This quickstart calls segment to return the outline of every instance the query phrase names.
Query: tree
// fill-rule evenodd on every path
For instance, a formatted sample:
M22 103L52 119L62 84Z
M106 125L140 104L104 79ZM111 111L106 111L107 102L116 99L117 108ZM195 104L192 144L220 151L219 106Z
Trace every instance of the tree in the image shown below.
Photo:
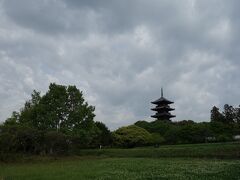
M219 108L218 108L215 106L214 106L211 111L211 122L223 122L224 120L224 116L219 112Z
M24 107L20 109L20 112L13 112L12 116L5 121L1 128L6 130L0 132L0 137L4 137L2 141L0 138L0 146L2 145L10 148L9 151L15 149L23 149L20 151L26 153L30 151L31 153L41 152L44 150L48 153L61 153L68 150L68 145L80 147L95 147L101 144L109 144L108 139L111 133L103 123L95 123L93 120L95 116L94 112L95 108L86 102L81 91L74 86L70 86L58 85L54 83L49 84L49 89L42 97L40 92L34 90L30 100L26 101ZM66 144L66 140L71 144ZM10 145L6 146L9 141ZM13 130L13 134L9 132ZM64 146L61 150L60 146Z
M166 141L165 140L159 133L153 133L151 134L152 138L152 142L151 142L154 146L158 146Z
M126 147L130 148L138 146L142 146L146 145L151 144L151 138L152 138L150 133L144 129L135 125L129 125L131 126L122 127L113 132L113 136L115 145L122 147Z
M234 111L235 111L235 122L240 125L240 105L237 107L236 107Z
M14 111L13 112L10 118L7 118L5 122L4 121L4 125L15 125L20 122L19 121L20 116L18 112Z
M233 107L233 106L226 104L224 106L223 116L224 114L224 123L229 124L234 123L235 117L234 111L235 111Z
M27 126L23 126L19 124L10 124L12 125L6 124L8 125L1 126L0 129L0 151L2 151L8 153L32 153L36 154L40 152L41 151L42 143L42 137L43 137L41 132L33 128Z
M98 142L99 143L101 143L98 145L103 145L105 146L110 145L111 141L112 143L112 139L111 132L110 131L104 123L100 122L95 122L96 127L99 129Z
M142 121L138 121L134 124L136 125L147 130L148 132L153 133L158 133L163 136L169 129L171 125L172 124L168 121L162 121L157 120L150 122Z
M173 126L165 133L164 137L167 143L170 144L176 144L180 142L179 131L180 131L180 127L174 126Z
M24 108L22 108L20 112L19 123L27 125L42 130L55 130L65 132L69 131L73 131L73 129L79 129L83 128L87 130L87 129L92 128L93 124L94 124L93 119L95 116L94 112L95 108L87 103L83 97L83 93L76 88L76 86L68 86L58 85L54 83L50 83L49 89L45 95L40 96L40 92L34 90L32 94L32 99L26 102Z

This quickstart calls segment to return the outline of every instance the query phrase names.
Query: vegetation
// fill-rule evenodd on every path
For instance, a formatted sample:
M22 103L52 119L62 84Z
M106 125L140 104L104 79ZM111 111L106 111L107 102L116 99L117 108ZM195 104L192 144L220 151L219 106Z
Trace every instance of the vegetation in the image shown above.
M151 133L157 133L163 138L161 143L172 144L188 144L195 143L216 142L220 142L233 141L235 136L240 134L240 107L235 108L227 104L224 107L224 111L221 113L218 108L214 106L211 112L211 123L205 122L197 123L193 121L189 120L185 120L177 122L170 122L158 120L150 122L143 121L139 121L134 124L145 129Z
M82 148L99 147L99 145L107 145L111 143L111 134L107 127L102 122L94 122L94 107L85 102L83 95L75 86L65 86L54 84L50 84L48 92L41 97L40 92L33 91L31 100L27 101L22 109L18 112L13 112L12 117L8 118L3 125L0 126L0 153L50 154L65 154L72 150Z
M18 112L13 112L11 117L6 120L0 127L0 179L121 179L239 179L240 175L240 142L227 142L234 140L233 136L240 135L240 107L235 108L229 105L224 105L224 111L220 112L218 108L214 106L211 112L211 122L205 122L199 123L189 120L185 120L178 122L165 121L158 120L150 122L144 121L138 121L133 125L122 127L112 132L108 128L104 123L94 121L95 114L94 113L95 108L86 102L81 91L74 86L65 86L54 84L50 84L49 89L46 94L41 96L40 92L33 91L31 99L25 103L24 107Z
M130 148L146 146L153 146L157 147L163 144L186 144L216 142L222 142L233 141L235 136L240 134L240 107L234 107L226 104L222 113L215 105L211 111L211 122L207 122L197 123L190 120L186 120L175 122L158 120L150 122L143 121L139 121L132 125L119 128L112 133L104 123L94 121L95 114L94 113L95 108L87 103L83 97L83 93L74 86L65 86L52 83L49 87L49 90L43 95L34 90L31 99L25 103L24 107L18 112L13 112L11 117L6 120L0 127L0 154L8 156L5 154L31 154L52 155L73 154L78 153L80 149L83 149L107 147Z
M30 180L50 179L54 180L69 179L132 179L175 179L179 180L192 179L210 179L208 180L229 179L239 179L240 175L240 160L219 160L199 159L189 158L185 159L181 158L161 158L157 159L149 158L93 158L95 157L87 158L80 158L74 157L74 159L61 159L56 161L19 164L2 164L0 170L0 179L21 179Z
M204 144L197 144L175 145L163 145L158 148L150 147L137 148L127 149L119 149L113 148L97 150L95 149L90 149L80 150L77 154L80 156L89 156L110 157L120 157L124 158L128 157L157 158L164 158L162 157L169 158L177 157L194 158L209 158L214 159L212 158L227 159L239 159L240 157L240 143L208 143Z
M116 146L121 147L125 147L129 148L139 146L149 145L151 141L151 134L146 130L142 128L135 125L133 125L129 126L120 128L113 133L114 142Z

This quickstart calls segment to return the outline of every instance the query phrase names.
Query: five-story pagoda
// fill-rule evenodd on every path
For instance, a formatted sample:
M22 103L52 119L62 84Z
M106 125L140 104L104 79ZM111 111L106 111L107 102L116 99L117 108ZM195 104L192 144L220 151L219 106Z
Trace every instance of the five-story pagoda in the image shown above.
M161 98L160 98L157 100L150 103L157 105L155 106L157 107L150 109L157 112L156 113L156 114L150 117L157 118L159 120L165 120L170 121L170 118L177 117L169 112L175 110L169 106L169 104L173 104L175 102L170 101L163 97L163 90L161 87Z

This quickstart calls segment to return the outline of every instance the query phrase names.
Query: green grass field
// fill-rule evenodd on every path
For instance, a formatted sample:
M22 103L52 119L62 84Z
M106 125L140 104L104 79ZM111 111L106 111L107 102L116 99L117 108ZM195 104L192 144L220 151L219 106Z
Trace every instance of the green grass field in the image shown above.
M75 159L59 160L55 162L42 163L13 164L2 165L0 169L0 177L7 180L14 179L27 179L32 180L49 179L53 180L70 179L139 179L184 179L182 180L191 179L215 179L217 180L224 179L228 180L233 179L240 179L240 160L217 160L199 159L191 158L187 159L179 158L160 158L156 159L150 158L106 158L102 159L96 158L77 158Z
M190 158L188 157L197 158L207 158L230 159L240 159L240 143L212 143L207 144L197 144L175 145L165 145L161 146L158 148L148 147L150 148L143 147L145 148L120 149L108 149L96 150L92 149L88 150L82 150L76 153L79 155L82 156L89 156L112 157L141 157L148 158L146 157L157 158L167 157L170 158L177 157Z
M60 157L56 158L52 157L31 157L23 163L19 162L5 163L0 163L0 180L21 179L37 180L44 179L58 180L65 179L69 180L80 179L107 179L111 180L120 179L175 179L210 179L219 180L224 179L228 180L235 179L240 179L240 160L239 156L240 152L239 144L233 143L228 143L224 144L213 144L185 145L165 146L158 148L145 148L123 149L89 150L82 150L80 156L76 156ZM214 153L218 150L219 154L218 159ZM203 151L205 151L206 156L202 156ZM192 151L192 155L188 153ZM170 157L171 153L175 153Z

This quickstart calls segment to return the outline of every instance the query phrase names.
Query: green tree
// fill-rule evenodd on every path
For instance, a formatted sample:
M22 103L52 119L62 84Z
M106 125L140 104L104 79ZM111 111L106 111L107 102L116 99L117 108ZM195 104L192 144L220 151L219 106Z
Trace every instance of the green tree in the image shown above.
M134 124L136 125L147 130L148 132L153 133L158 133L163 136L170 128L171 127L171 123L167 121L156 120L156 121L149 122L143 121L138 121Z
M15 125L19 123L20 114L18 112L14 111L13 111L12 115L9 119L8 117L4 123L4 125Z
M151 134L152 142L151 143L156 146L160 146L159 145L164 143L165 141L165 139L158 133L153 133Z
M70 142L69 137L64 134L60 132L54 131L49 131L45 133L44 140L44 145L45 153L50 154L64 154L68 151L69 145Z
M111 132L110 131L104 123L100 122L95 122L96 127L99 129L98 142L99 143L101 143L98 145L102 145L106 146L111 144L112 140Z
M219 108L218 108L215 106L214 106L211 111L211 122L224 122L224 115L223 117L222 113L219 112Z
M135 125L129 125L131 126L122 127L113 132L114 144L121 147L126 147L130 148L138 146L142 146L146 145L151 144L151 134L146 130L142 128Z
M7 153L20 153L18 152L25 153L32 153L36 154L40 153L42 145L42 137L43 137L41 132L33 128L27 126L23 126L19 124L12 125L6 124L8 125L1 126L0 129L0 152L1 150Z
M240 125L240 105L236 108L235 109L235 119L237 124Z
M233 106L226 104L224 106L223 116L224 114L224 123L231 124L229 123L234 123L235 118L235 114L234 111L235 111L233 107Z
M49 89L45 95L40 96L40 92L34 90L32 94L32 99L26 102L24 108L21 109L20 113L19 122L36 128L42 130L55 130L65 132L83 128L86 130L92 128L94 123L93 119L95 116L94 112L95 108L87 103L83 97L83 93L76 88L76 86L68 86L58 85L54 83L50 83Z

